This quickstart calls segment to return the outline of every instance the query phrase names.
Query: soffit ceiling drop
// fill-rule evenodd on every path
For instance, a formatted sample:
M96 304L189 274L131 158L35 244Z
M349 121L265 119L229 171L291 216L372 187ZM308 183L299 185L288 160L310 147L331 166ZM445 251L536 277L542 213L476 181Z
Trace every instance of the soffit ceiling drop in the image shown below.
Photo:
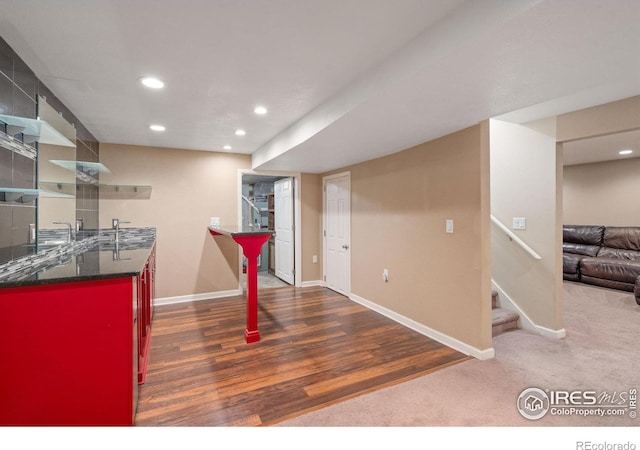
M563 143L563 163L565 166L615 160L619 160L640 157L640 130L633 130L624 132L567 142ZM633 153L625 156L618 154L623 150L632 150Z

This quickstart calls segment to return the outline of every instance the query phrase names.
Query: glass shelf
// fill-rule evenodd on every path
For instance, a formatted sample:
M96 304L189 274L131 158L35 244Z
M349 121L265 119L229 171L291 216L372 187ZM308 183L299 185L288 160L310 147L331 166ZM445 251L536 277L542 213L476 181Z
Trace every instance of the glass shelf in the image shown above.
M39 181L40 189L40 197L67 198L75 198L76 185L77 184L73 183L49 182L43 181Z
M71 199L75 198L75 195L73 195L57 191L54 191L46 189L39 189L39 195L40 197L61 198L67 198Z
M7 125L7 135L11 136L21 133L23 134L27 143L36 141L43 144L48 144L69 147L76 147L76 145L45 121L41 120L0 114L0 121Z
M49 160L51 163L72 171L76 172L76 178L84 182L94 185L99 185L99 180L93 177L101 173L112 173L104 164L97 162L93 162L69 160Z
M52 163L72 171L79 170L86 174L91 176L95 175L99 173L112 173L106 166L101 163L97 162L92 162L69 160L48 160Z
M104 164L97 162L93 162L66 160L49 160L51 163L75 172L77 179L95 186L99 189L99 199L149 199L151 195L152 187L147 185L102 184L94 177L99 174L110 174L111 172ZM64 183L48 183L49 185L54 186L64 185Z
M5 202L15 202L28 203L39 197L73 198L76 196L59 190L40 189L18 188L12 188L0 187L0 194L3 194Z
M99 192L99 199L148 199L151 197L152 187L147 185L116 185L98 184Z
M37 158L37 152L35 148L29 145L24 143L19 140L12 137L1 131L0 132L0 147L5 148L28 158L35 161Z
M4 200L6 202L15 202L28 203L34 200L38 197L39 193L38 189L18 188L10 188L0 187L0 194L3 194Z

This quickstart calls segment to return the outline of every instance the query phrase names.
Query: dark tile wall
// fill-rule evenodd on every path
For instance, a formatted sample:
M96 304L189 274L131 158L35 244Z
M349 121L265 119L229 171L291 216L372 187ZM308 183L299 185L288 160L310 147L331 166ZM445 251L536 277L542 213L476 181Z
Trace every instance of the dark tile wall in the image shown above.
M76 180L76 218L82 220L84 230L97 230L99 225L98 222L98 187L80 180ZM83 138L82 133L78 133L76 141L76 158L79 161L94 162L99 162L98 142L91 138ZM99 173L94 176L99 181Z
M15 115L31 118L36 118L36 77L4 41L0 41L0 114ZM29 245L31 227L35 227L36 221L36 200L32 197L22 197L17 200L9 199L6 194L0 194L0 263L29 254L35 251L34 245ZM36 185L36 166L35 161L7 149L0 147L0 187L9 188L21 188L34 189ZM0 131L6 132L6 127L2 124Z
M80 161L99 162L99 143L77 118L35 75L6 42L0 36L0 114L37 118L37 99L39 95L45 98L48 104L61 114L66 120L75 125L77 138L76 158ZM15 201L0 193L0 263L32 253L36 249L30 242L30 228L36 225L36 216L37 200L27 197ZM0 188L36 188L37 168L35 161L4 148L0 147ZM76 217L83 219L84 230L98 230L98 187L77 180ZM0 126L0 131L6 131L5 126Z

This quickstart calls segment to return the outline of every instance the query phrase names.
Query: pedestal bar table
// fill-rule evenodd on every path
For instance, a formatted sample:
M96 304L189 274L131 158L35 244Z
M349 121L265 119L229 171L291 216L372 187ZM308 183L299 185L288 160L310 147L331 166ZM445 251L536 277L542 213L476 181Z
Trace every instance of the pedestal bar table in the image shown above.
M247 299L245 341L248 343L258 342L260 339L260 334L258 328L257 309L258 303L258 290L257 275L258 259L263 245L275 232L266 230L258 231L246 231L238 228L222 227L216 227L208 226L209 232L214 236L226 236L232 238L235 242L241 246L244 255L247 259Z

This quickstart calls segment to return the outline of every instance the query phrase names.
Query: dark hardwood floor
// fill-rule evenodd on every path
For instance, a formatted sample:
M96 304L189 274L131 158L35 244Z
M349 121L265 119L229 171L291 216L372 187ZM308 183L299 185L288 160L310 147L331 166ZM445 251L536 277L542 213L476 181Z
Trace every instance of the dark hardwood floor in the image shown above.
M156 307L152 329L152 341L146 383L140 387L136 426L247 426L272 424L374 390L410 379L467 359L461 354L325 288L286 288L261 290L259 298L259 327L262 339L259 343L245 344L243 337L245 322L245 301L243 296Z

